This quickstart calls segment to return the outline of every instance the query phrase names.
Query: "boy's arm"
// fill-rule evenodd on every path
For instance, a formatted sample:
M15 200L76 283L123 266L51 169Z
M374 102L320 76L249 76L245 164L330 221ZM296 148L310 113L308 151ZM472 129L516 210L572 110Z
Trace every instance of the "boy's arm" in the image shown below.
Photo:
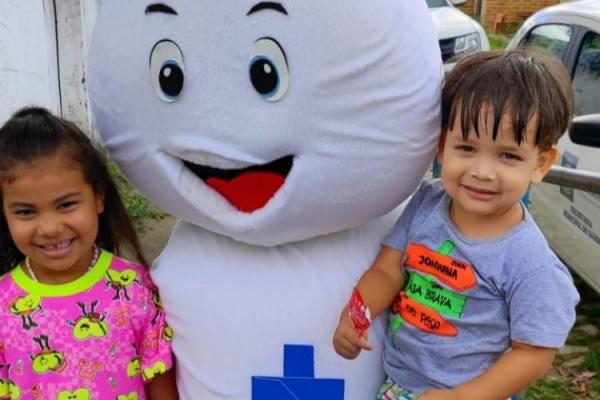
M372 318L374 318L390 306L405 282L405 277L402 262L404 254L400 251L383 245L371 267L363 275L356 286L364 301L365 306L369 308ZM351 320L346 306L340 316L340 320L333 337L333 344L337 353L346 358L351 359L355 358L363 348L370 351L371 347L365 337L360 337Z
M147 396L149 400L178 400L178 395L175 377L174 368L171 368L164 373L157 376L147 383L145 388Z
M552 365L557 349L538 347L513 341L511 350L506 353L487 370L481 375L452 389L444 390L431 390L418 397L418 400L505 400L511 396L519 393L545 374Z
M357 284L357 288L363 297L365 304L370 310L372 318L376 317L382 312L388 309L405 283L405 275L402 261L405 253L390 247L382 246L375 260L372 265L363 275Z

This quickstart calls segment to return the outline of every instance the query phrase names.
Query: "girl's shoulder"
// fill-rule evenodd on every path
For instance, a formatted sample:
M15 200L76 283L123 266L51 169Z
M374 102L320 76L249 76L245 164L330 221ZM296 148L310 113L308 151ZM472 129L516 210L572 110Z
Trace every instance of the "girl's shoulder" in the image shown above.
M110 269L121 271L128 270L133 270L139 273L144 273L148 271L146 267L140 264L123 258L116 255L117 254L112 254L112 259L109 268Z
M141 264L125 259L114 254L112 254L112 259L105 274L111 281L130 282L137 282L140 284L135 286L143 290L153 290L154 285L151 278L150 273L148 268Z

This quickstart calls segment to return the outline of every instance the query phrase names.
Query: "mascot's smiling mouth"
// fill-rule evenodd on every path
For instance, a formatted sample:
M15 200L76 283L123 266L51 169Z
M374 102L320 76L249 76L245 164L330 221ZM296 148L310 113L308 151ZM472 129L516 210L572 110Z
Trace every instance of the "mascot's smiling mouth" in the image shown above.
M250 213L265 206L284 183L292 167L294 157L290 155L283 157L264 165L254 165L241 169L220 169L196 164L183 160L185 166L197 175L210 187L215 190L242 212Z

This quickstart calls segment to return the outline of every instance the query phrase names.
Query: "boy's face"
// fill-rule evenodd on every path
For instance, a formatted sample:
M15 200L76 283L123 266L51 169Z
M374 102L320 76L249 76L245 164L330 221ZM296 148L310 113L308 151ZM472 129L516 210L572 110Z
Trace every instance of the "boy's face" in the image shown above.
M463 138L459 120L455 120L450 130L446 133L445 142L440 145L439 159L442 164L442 181L446 190L453 200L451 212L455 217L484 218L493 221L509 216L522 215L519 201L527 191L530 185L540 182L551 166L556 156L556 147L544 152L534 145L537 118L532 118L527 125L525 139L519 146L516 142L510 114L506 112L502 118L496 140L492 139L493 116L489 113L487 120L480 123L480 137L476 135L474 127L470 129L467 141Z

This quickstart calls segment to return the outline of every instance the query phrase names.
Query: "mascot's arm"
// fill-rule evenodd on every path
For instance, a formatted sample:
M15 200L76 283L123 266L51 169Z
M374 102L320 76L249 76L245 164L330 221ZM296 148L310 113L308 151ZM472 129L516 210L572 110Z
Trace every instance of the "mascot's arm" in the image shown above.
M389 247L383 246L370 268L362 275L356 287L357 295L364 300L364 305L370 312L373 319L382 312L390 307L406 280L402 262L405 253ZM337 353L346 358L351 359L355 358L362 349L371 351L371 346L367 340L366 335L362 335L353 322L347 307L342 310L339 323L334 334L333 344Z

